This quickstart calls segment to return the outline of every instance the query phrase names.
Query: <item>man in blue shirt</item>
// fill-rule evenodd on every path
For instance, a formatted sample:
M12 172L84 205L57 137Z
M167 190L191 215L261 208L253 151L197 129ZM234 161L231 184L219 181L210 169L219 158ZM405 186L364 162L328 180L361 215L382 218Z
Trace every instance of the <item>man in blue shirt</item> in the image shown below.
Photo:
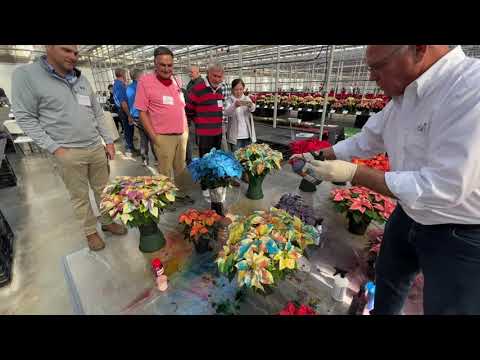
M134 106L138 80L142 74L143 71L139 69L134 69L130 71L130 76L133 82L128 86L126 90L128 106L130 110L130 114L133 119L135 125L139 131L140 139L140 148L143 164L148 167L149 157L149 146L151 147L153 155L157 161L156 155L153 149L153 145L139 120L139 112Z
M133 143L134 127L133 119L130 114L127 96L126 91L126 71L123 69L116 69L115 72L116 79L115 79L113 87L113 94L115 105L117 109L119 117L121 120L123 125L125 142L126 144L126 155L131 156L134 149Z

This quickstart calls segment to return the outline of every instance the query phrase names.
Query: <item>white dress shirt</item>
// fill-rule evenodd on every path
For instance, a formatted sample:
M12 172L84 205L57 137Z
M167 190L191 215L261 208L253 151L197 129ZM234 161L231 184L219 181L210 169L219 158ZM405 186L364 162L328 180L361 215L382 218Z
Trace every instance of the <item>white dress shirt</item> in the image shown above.
M406 213L416 222L426 225L451 223L468 224L480 224L480 61L466 56L460 46L456 47L439 60L429 69L406 88L403 95L392 99L383 110L370 118L358 135L336 144L333 148L338 159L349 160L354 156L365 158L386 151L389 157L391 171L385 174L385 181L391 192L396 196Z

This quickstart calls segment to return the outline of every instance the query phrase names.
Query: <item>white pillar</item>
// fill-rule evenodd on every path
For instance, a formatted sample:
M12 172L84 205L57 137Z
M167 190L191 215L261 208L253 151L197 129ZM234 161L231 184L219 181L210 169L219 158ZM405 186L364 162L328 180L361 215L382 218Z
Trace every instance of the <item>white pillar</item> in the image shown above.
M276 72L275 76L274 95L274 105L273 124L273 128L276 128L277 118L277 105L278 107L277 94L278 83L279 69L280 51L280 47L278 44L277 49L277 55Z
M330 78L332 70L333 61L334 55L335 45L331 45L330 54L328 62L328 66L327 77L325 87L326 91L324 99L323 110L322 114L320 132L319 139L321 140L323 136L323 132L325 121L327 108L328 96L330 84Z

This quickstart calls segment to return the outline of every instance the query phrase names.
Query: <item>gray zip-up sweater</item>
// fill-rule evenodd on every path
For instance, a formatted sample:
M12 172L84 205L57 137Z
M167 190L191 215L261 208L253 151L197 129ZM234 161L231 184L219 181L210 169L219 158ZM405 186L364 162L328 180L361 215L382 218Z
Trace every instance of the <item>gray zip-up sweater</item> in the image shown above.
M41 58L32 64L21 66L14 71L12 78L12 109L19 126L36 144L52 153L60 147L73 148L95 146L101 144L101 136L107 144L113 143L113 139L104 121L103 110L99 104L88 80L83 76L79 70L75 69L77 79L72 85L65 79L49 71L45 62ZM89 96L91 106L79 104L78 95Z

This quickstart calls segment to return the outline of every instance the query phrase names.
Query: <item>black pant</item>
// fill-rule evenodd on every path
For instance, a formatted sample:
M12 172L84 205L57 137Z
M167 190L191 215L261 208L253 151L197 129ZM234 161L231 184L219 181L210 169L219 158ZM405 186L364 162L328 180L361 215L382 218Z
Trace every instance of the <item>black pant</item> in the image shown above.
M199 156L202 157L207 153L213 148L215 148L219 150L221 149L221 145L222 135L217 135L215 136L198 136Z
M480 225L457 225L453 224L437 225L422 225L417 223L404 212L401 206L397 206L386 225L382 243L376 266L376 285L374 314L399 314L402 309L410 288L415 277L420 270L423 272L424 280L423 300L424 314L480 314Z
M220 134L221 135L211 136L198 136L199 156L199 157L203 157L203 155L207 154L213 148L220 150L221 148L222 135ZM206 187L202 186L202 190L206 190Z
M192 159L192 150L193 146L192 144L194 140L193 140L195 137L195 135L191 136L192 132L190 130L192 125L190 124L193 122L189 121L188 124L188 128L189 134L186 151L186 164L188 165L191 163Z

